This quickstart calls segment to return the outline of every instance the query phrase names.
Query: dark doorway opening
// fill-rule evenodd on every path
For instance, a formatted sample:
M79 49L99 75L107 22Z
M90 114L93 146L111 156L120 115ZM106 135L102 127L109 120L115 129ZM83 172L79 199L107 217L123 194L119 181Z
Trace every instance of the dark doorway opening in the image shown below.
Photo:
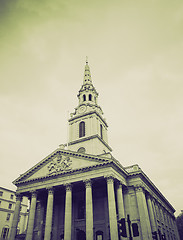
M79 229L77 229L77 238L75 239L80 240L86 240L86 236L85 232Z

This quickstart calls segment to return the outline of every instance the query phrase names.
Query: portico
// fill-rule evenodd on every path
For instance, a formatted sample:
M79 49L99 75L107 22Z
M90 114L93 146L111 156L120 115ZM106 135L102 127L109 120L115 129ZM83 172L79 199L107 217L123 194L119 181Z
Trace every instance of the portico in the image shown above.
M20 194L28 194L31 200L29 217L28 222L26 240L37 239L41 239L44 237L45 240L56 239L61 239L68 240L77 239L79 232L83 232L83 237L85 234L85 239L90 240L96 239L96 234L100 233L103 239L108 239L110 234L110 240L115 240L118 238L117 217L115 196L117 193L117 187L118 185L122 186L118 179L117 179L112 175L108 175L90 179L88 178L82 181L69 182L47 188L38 188L34 191L28 191ZM118 199L118 204L120 211L124 213L123 197ZM122 196L122 187L121 189L121 193L117 195ZM42 217L41 216L40 212L43 212ZM11 240L14 239L12 235Z

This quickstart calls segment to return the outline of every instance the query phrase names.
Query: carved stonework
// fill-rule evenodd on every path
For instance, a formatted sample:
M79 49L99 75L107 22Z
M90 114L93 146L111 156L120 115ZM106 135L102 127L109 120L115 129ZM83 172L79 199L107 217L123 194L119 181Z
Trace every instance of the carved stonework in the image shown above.
M72 185L70 183L66 183L68 184L65 184L65 187L66 191L71 191L72 189Z
M144 186L143 184L137 184L134 186L135 190L135 191L140 192L144 192L145 191Z
M53 159L52 160L48 166L49 175L55 174L57 173L71 170L72 160L71 161L70 157L62 155L59 152L56 157Z
M84 181L86 189L87 188L91 187L92 186L92 182L91 179L88 179L84 180Z
M36 198L37 196L37 192L35 191L31 191L31 194L32 198Z
M54 194L54 190L55 189L51 188L46 189L48 190L48 195Z
M118 189L122 189L122 182L117 182L117 187Z
M109 183L114 183L114 179L113 175L109 175L105 177L108 184Z

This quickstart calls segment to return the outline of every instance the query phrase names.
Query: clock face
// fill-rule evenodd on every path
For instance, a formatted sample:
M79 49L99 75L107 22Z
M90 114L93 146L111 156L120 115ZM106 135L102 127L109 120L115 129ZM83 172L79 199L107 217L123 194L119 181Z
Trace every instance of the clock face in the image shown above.
M86 106L84 105L82 106L80 106L79 109L79 113L82 113L86 111Z

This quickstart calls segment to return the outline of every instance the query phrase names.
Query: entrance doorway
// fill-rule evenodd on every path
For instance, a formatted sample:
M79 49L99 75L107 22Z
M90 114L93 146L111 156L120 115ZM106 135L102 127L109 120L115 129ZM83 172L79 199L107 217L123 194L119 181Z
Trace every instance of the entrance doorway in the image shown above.
M79 229L77 229L77 238L75 239L80 240L86 240L86 236L85 232Z

